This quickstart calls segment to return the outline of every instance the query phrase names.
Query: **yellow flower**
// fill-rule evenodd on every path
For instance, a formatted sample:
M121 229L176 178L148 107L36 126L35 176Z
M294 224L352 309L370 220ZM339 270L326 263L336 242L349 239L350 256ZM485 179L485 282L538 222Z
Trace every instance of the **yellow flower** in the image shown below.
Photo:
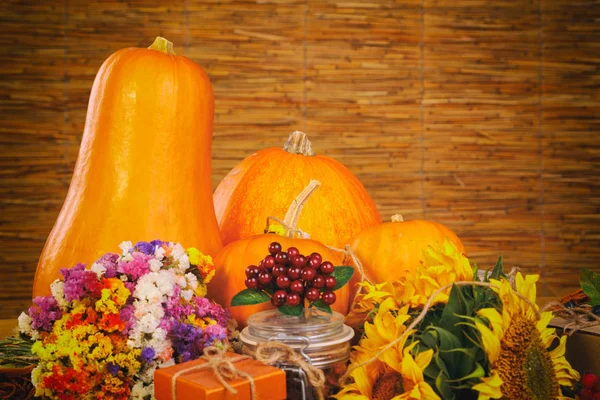
M95 304L95 310L99 312L105 312L114 314L118 314L120 311L120 307L125 305L128 298L131 293L124 285L123 281L117 278L107 278L103 280L103 287L101 290L101 297Z
M189 260L190 264L195 265L199 265L201 261L200 261L202 256L203 256L201 252L195 248L191 247L186 250Z
M434 293L441 288L449 284L459 281L469 281L473 280L474 272L467 257L462 253L458 249L450 240L446 239L441 249L430 247L424 252L424 263L416 267L415 272L409 272L406 277L399 282L401 287L397 292L400 293L400 299L403 304L408 304L414 308L423 307ZM451 288L437 295L432 304L443 303L447 303Z
M370 399L377 400L421 399L428 400L439 400L438 396L424 379L423 371L431 362L433 355L433 350L428 350L413 357L410 352L418 342L414 342L404 349L406 338L387 350L369 364L354 369L351 373L354 382L345 386L335 397L339 399L358 400ZM364 326L366 334L351 354L351 366L358 365L373 358L383 348L407 332L405 324L411 317L407 314L409 306L399 307L393 297L388 297L380 304L372 323L366 322Z
M541 313L541 318L537 321L536 289L537 275L524 276L520 273L516 274L516 290L531 302L531 305L515 293L507 280L491 280L495 292L499 295L502 305L502 312L493 308L479 309L475 325L481 335L481 341L491 365L491 376L482 378L473 388L479 392L479 400L506 398L513 400L545 400L562 399L560 386L573 387L573 382L579 380L579 375L564 358L565 351L566 335L559 339L554 330L547 326L552 318L552 312ZM558 346L552 348L558 339Z
M207 294L207 289L205 285L201 283L199 283L194 292L195 295L199 297L205 297Z
M442 287L457 281L472 281L474 273L467 257L462 253L458 249L450 240L446 239L442 247L438 248L429 247L424 253L424 263L416 267L415 272L409 272L406 277L398 281L390 281L374 284L363 282L359 284L362 288L362 293L357 297L351 310L347 317L347 323L355 327L361 324L375 308L385 300L391 297L398 308L403 305L408 305L414 308L423 307L433 293ZM447 302L451 288L435 297L433 304Z
M198 269L202 277L202 282L207 285L214 276L215 272L213 258L209 255L205 255L195 248L191 247L186 250L187 254L189 258L190 264L197 266Z
M373 323L365 322L364 327L364 337L360 342L360 346L371 351L378 351L405 333L406 329L405 323L411 318L408 314L408 307L398 308L392 298L387 298L380 306L378 311L373 319ZM404 346L405 340L400 342L395 346L387 350L380 356L381 360L389 365L397 365L401 360L402 349Z

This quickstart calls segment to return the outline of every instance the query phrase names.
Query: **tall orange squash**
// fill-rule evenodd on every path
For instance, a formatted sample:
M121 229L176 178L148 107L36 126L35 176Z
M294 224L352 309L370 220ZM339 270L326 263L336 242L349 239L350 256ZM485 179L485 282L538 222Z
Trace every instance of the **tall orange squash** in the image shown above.
M212 88L207 74L194 62L173 52L172 44L163 38L158 38L148 49L128 48L117 51L106 60L98 72L92 88L80 151L66 199L41 255L35 276L33 296L48 294L50 283L59 276L59 269L69 267L79 262L90 263L106 252L113 250L116 243L123 240L133 241L159 239L181 242L185 246L194 246L204 253L215 255L222 247L212 199L211 176L211 152L214 100Z
M318 193L312 196L303 209L298 226L312 238L324 244L334 246L342 246L365 228L382 223L374 202L360 181L341 163L328 156L315 154L305 133L297 131L291 134L284 146L264 149L247 157L231 170L218 186L214 194L215 208L224 244L263 233L267 216L284 215L292 200L312 180L319 180L322 185Z

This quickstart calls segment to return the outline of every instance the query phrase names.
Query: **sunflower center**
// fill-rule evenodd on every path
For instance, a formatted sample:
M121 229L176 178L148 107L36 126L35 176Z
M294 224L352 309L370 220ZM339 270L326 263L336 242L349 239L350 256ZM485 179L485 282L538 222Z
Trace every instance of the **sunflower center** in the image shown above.
M496 364L499 374L503 381L502 389L503 399L512 400L556 400L560 388L554 372L554 366L549 353L542 342L540 332L536 329L535 322L521 316L513 319L502 340L500 356Z
M405 391L403 389L402 376L397 372L393 370L388 372L387 372L381 376L375 381L372 392L372 400L389 400Z

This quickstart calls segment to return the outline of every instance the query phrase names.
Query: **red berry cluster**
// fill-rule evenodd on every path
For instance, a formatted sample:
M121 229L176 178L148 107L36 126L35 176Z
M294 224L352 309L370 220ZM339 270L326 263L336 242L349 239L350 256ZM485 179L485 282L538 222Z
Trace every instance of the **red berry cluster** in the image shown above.
M581 382L582 387L578 394L580 400L600 400L600 377L590 372L588 372L582 375Z
M269 289L274 290L270 301L274 306L279 307L284 305L295 306L302 304L303 299L313 302L321 299L325 304L330 305L336 301L336 296L332 289L336 286L336 279L332 274L334 270L334 266L331 262L322 260L322 256L318 253L313 253L308 256L302 255L296 247L290 247L284 252L280 243L274 242L269 245L268 250L270 254L260 261L258 266L252 264L246 268L246 275L245 286L251 289Z

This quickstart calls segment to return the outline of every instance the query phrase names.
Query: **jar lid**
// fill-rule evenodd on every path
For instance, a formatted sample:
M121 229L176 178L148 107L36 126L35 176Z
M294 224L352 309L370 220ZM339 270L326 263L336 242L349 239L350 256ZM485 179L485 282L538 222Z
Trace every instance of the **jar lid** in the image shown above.
M313 343L317 341L325 340L340 334L344 325L344 316L338 312L334 311L330 314L315 308L307 308L300 316L288 315L284 314L276 310L270 310L264 311L251 315L248 319L248 326L251 335L266 339L279 334L289 334L305 336Z

